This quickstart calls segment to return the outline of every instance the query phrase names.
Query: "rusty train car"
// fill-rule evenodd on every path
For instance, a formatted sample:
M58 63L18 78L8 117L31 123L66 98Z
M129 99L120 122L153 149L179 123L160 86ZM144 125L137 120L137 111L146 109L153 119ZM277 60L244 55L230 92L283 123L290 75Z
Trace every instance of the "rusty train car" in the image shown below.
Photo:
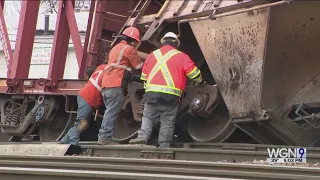
M319 125L320 115L320 87L319 83L320 67L320 53L317 49L320 45L320 2L305 0L301 1L285 0L191 0L129 0L125 1L107 0L92 0L84 45L82 47L74 14L74 0L60 0L49 70L47 78L35 79L27 79L40 1L28 0L22 3L17 42L14 54L9 44L3 14L4 1L2 0L0 12L1 20L1 36L9 71L4 85L0 86L1 128L2 136L11 141L33 140L48 141L55 141L60 139L74 122L77 106L75 97L78 91L86 82L85 71L89 66L101 64L105 59L111 47L118 42L118 38L124 28L135 25L142 33L142 43L138 50L142 58L160 46L160 37L170 30L178 34L181 41L180 50L188 53L201 70L207 84L195 86L189 81L181 103L177 119L175 137L180 141L212 142L239 141L269 144L311 146L318 146L320 135ZM114 140L125 142L134 137L140 126L143 107L143 84L139 82L130 82L126 99L115 127ZM67 45L70 34L73 42L79 67L78 79L70 80L63 79ZM83 134L82 139L96 140L95 135L99 126L99 119L92 128ZM100 118L104 110L99 110Z

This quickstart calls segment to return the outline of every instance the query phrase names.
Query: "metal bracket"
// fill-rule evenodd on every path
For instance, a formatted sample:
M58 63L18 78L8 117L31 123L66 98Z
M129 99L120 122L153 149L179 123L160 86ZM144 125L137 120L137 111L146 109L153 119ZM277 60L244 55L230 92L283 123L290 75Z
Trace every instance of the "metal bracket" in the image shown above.
M310 114L308 113L304 110L303 111L302 105L303 107L303 103L301 103L295 111L295 114L300 117L294 119L293 121L296 121L294 122L298 121L303 120L307 123L314 128L318 128L320 127L319 122L317 126L313 125L313 123L311 123L308 119L314 120L315 116L315 113ZM305 115L303 115L298 112L301 112Z
M256 120L257 121L261 121L268 120L270 118L271 114L271 110L262 110L262 112L258 117Z
M173 160L174 159L174 155L175 155L174 151L142 151L140 152L140 156L141 158L152 159L169 159Z
M203 7L203 11L206 11L211 9L211 5L212 6L214 2L212 0L211 2L207 2L204 8Z
M7 93L14 93L18 92L21 87L21 86L23 83L22 84L22 79L14 78L13 79L7 78L6 83L8 88L6 92Z
M209 17L211 20L216 20L215 16L218 12L217 9L221 4L223 0L218 0L220 1L216 1L214 4L214 8L216 8Z
M59 87L59 84L57 80L47 79L43 78L39 78L38 82L37 82L39 86L42 86L44 91L46 92L49 91L51 92L55 90Z
M15 144L9 145L11 144L7 144L5 145L0 145L0 155L23 155L27 156L32 155L53 156L64 156L69 148L71 146L67 144L62 145L62 144Z
M233 85L237 85L241 84L242 80L241 72L240 68L236 67L230 67L229 70L229 75L230 75L229 79L232 83Z
M271 113L273 109L271 110L261 110L263 111L259 114L252 112L251 112L248 114L242 113L244 114L237 117L238 118L233 118L232 121L232 123L236 124L238 123L242 123L253 122L260 123L258 122L269 120L271 116Z

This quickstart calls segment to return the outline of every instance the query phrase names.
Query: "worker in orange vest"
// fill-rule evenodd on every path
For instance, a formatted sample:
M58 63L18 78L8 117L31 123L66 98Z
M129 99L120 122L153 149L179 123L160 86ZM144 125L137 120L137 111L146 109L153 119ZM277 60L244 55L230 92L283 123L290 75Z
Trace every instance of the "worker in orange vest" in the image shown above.
M204 83L200 70L195 65L188 55L177 50L180 44L178 37L173 32L169 32L160 40L163 46L147 56L142 70L141 79L142 80L146 81L145 86L145 93L144 97L145 103L141 127L138 133L138 137L129 141L130 144L146 144L150 137L154 125L160 121L160 130L158 140L159 145L166 148L171 146L174 129L175 120L178 110L181 95L184 90L187 78L188 77L199 84Z
M137 70L142 69L143 63L136 49L140 44L140 33L138 29L134 27L129 27L124 30L122 34L123 36L121 42L112 48L109 54L109 60L108 64L105 69L102 82L102 94L104 102L106 108L104 116L98 136L98 144L102 145L111 144L118 144L112 140L113 131L114 127L114 123L117 118L122 106L124 99L125 99L124 92L127 88L128 84L132 79L132 72L133 68Z
M78 107L77 112L77 118L74 126L70 128L68 132L60 142L62 144L72 144L74 145L78 143L80 139L80 134L89 128L93 121L93 112L98 109L103 103L101 92L102 73L107 64L105 63L97 67L93 66L88 69L87 73L89 80L85 86L79 91L77 98Z

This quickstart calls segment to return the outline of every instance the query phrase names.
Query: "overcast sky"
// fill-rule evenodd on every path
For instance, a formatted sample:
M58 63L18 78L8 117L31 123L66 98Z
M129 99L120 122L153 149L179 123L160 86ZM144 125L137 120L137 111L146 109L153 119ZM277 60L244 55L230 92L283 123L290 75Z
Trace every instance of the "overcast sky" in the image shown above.
M4 12L5 10L5 16L12 15L18 15L19 13L18 14L20 7L19 8L20 4L20 1L10 1L6 0L5 3Z
M5 11L5 16L15 15L19 15L19 14L21 7L21 1L17 0L6 0L5 2L4 13ZM39 13L43 11L41 9L42 9L41 7L39 12Z

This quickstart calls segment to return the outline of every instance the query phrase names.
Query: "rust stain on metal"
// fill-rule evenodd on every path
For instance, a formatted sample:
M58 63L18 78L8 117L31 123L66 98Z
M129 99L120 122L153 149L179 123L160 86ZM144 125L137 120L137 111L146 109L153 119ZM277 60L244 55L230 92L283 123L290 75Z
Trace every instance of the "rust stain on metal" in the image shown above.
M289 6L272 8L272 14L270 18L268 37L268 43L266 47L266 60L264 77L263 81L264 85L262 88L262 99L263 103L266 108L276 108L280 114L286 111L300 99L304 94L308 94L310 90L318 83L320 72L320 62L318 58L320 54L317 49L320 45L320 24L315 20L320 18L318 11L320 4L319 2L297 2ZM283 16L281 14L289 14L292 12L304 12L299 15Z
M261 76L266 35L268 15L268 10L261 10L218 19L214 21L209 20L189 23L191 26L208 64L231 114L231 116L246 116L251 113L251 111L258 113L259 112ZM234 83L231 76L234 72L241 80L240 83Z

